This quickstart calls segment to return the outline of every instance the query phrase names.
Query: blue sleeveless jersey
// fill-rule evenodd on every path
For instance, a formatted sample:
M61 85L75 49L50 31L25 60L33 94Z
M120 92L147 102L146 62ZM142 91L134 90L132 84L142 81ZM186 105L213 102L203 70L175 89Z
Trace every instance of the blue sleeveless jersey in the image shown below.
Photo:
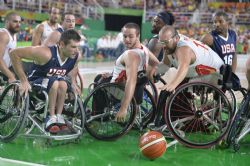
M78 55L77 55L73 58L69 58L62 64L60 64L60 63L57 56L57 46L51 46L53 47L49 47L52 55L51 59L46 63L47 64L41 65L33 64L33 69L31 73L30 75L29 73L29 81L33 81L34 80L42 77L59 76L64 76L68 74L74 67L78 58Z
M226 64L232 65L232 61L234 56L235 56L236 50L236 35L235 31L229 29L228 32L228 36L227 40L219 35L218 35L216 31L212 31L211 34L213 37L213 44L212 48L221 58L224 62Z

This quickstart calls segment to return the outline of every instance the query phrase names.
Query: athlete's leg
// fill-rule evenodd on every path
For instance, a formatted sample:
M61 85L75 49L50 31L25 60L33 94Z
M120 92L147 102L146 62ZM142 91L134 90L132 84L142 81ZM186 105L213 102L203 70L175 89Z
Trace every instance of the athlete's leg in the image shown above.
M48 95L49 97L49 103L48 107L50 116L49 115L49 120L47 122L45 127L46 129L47 130L52 133L56 133L61 130L60 129L57 125L57 116L55 114L56 101L57 97L58 88L59 84L57 80L53 81L51 88L50 87Z
M56 104L56 112L57 114L61 114L62 112L65 100L65 98L67 90L67 83L64 81L58 81L57 97Z
M54 81L49 91L49 105L48 105L50 116L54 116L55 114L56 101L58 94L57 95L58 91L59 83L58 81Z

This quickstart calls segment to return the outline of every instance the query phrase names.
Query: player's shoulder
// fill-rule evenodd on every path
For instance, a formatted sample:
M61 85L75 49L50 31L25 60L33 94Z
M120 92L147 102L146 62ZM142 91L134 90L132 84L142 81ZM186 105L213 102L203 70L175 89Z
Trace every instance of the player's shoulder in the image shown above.
M1 29L0 27L0 31L1 41L4 41L7 40L5 41L9 40L9 35L6 29Z
M213 30L208 33L212 36L218 36L218 34L216 30Z
M45 26L43 23L41 23L37 25L35 29L38 31L43 31Z
M235 31L232 29L228 29L229 36L230 35L235 35L236 37L236 31Z

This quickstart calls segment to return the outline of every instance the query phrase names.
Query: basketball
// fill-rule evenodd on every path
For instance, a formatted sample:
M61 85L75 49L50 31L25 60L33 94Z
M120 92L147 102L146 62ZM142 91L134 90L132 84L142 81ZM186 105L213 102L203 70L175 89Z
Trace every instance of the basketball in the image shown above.
M160 132L154 131L149 131L140 137L139 142L139 147L142 154L146 157L151 160L158 158L162 156L166 150L166 147L167 143L164 137Z

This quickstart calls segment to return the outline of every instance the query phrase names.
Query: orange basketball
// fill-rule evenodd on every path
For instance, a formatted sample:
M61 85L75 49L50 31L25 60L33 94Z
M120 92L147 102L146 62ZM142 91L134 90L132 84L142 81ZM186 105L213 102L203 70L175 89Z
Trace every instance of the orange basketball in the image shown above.
M160 132L154 131L150 131L141 136L139 142L139 146L140 150L144 156L152 160L157 158L163 155L166 150L166 147L167 143L164 137Z

